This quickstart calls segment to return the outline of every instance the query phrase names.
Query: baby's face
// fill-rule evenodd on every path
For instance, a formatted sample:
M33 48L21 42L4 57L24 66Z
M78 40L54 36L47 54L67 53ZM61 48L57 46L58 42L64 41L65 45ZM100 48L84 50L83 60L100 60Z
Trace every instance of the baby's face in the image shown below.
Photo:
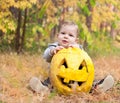
M58 41L59 45L60 45L66 48L70 46L68 45L73 45L77 43L78 38L77 37L77 28L73 25L66 25L62 27L58 35Z

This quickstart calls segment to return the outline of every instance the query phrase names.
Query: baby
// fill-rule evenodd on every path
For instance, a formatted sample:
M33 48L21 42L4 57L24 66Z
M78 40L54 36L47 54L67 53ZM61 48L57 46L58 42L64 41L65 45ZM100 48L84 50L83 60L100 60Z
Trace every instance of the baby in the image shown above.
M78 37L79 32L78 27L74 22L69 22L67 21L63 23L58 34L57 35L57 42L50 44L49 45L47 49L46 47L46 49L43 56L46 61L50 63L52 59L53 56L60 50L64 48L75 47L82 49L83 49L81 45L79 44L78 43L79 38ZM93 90L98 88L104 91L108 90L109 89L113 86L114 82L114 80L112 76L110 75L107 76L103 79L99 81L93 83L92 91ZM44 81L45 82L40 82L40 80L39 79L34 77L34 78L31 79L30 86L34 91L39 92L43 89L44 86L45 90L47 86L48 87L49 84L50 86L50 82L49 78ZM75 83L76 85L73 86L73 90L75 88L77 84L78 83ZM34 89L39 87L39 88L43 88L41 89L40 89L36 91L36 89ZM35 82L33 85L32 82Z

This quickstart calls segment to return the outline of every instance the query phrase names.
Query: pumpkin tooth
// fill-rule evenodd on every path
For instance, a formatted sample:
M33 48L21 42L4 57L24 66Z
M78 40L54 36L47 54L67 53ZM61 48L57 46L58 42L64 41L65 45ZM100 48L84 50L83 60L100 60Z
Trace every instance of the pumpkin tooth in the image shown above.
M77 90L76 89L79 85L78 86L78 82L75 81L72 85L71 83L71 87L73 90Z
M64 78L64 81L65 83L69 83L70 80L68 78Z

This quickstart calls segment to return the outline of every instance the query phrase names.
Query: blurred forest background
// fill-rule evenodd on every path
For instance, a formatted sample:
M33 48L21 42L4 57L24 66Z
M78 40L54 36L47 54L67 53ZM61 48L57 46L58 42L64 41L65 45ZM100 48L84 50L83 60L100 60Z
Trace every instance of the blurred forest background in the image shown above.
M120 42L120 0L0 0L0 103L120 103ZM79 27L79 41L83 46L85 50L89 53L92 58L95 68L95 79L99 80L109 74L111 74L115 79L115 84L113 88L105 93L102 93L98 91L94 92L96 93L88 94L76 95L66 96L60 95L56 92L44 93L37 94L30 90L28 84L31 77L36 76L41 80L45 80L48 76L48 65L45 61L42 56L43 51L47 47L49 42L53 42L61 24L65 20L71 20L77 23Z
M119 54L120 48L120 4L120 0L0 0L0 52L13 52L22 53L26 52L35 53L40 53L45 49L49 42L53 42L55 35L59 30L59 28L61 24L64 20L71 20L77 23L79 27L79 34L80 42L86 50L90 53L95 55L99 54L106 54L110 53L115 54Z

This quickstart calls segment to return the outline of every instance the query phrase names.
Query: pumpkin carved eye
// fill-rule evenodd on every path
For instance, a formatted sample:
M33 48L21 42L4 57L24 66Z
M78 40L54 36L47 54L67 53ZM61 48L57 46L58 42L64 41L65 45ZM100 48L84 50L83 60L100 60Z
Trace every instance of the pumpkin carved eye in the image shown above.
M85 60L82 60L84 61L80 64L79 69L80 70L85 66L86 66Z
M62 66L63 65L64 65L66 69L68 67L65 59L64 58Z
M88 72L88 68L86 63L84 59L83 62L80 64L79 69L80 70L84 67L85 67L87 72Z

